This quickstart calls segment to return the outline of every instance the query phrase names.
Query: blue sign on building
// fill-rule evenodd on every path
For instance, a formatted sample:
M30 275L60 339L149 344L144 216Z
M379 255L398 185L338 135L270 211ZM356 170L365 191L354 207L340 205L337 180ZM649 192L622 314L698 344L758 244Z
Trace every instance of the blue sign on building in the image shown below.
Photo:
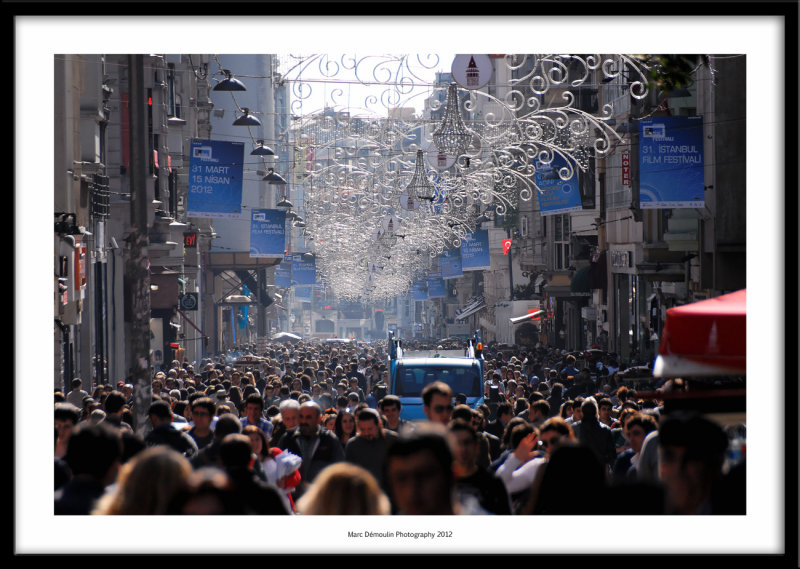
M462 241L461 249L462 271L475 270L483 270L490 269L490 259L488 229L477 230Z
M316 276L315 259L312 258L308 260L303 259L302 254L294 254L292 257L292 285L312 285L316 283Z
M446 297L446 292L445 283L440 272L432 272L427 275L428 298L442 298Z
M212 218L242 218L242 191L244 143L208 140L192 139L191 146L188 188L187 214L191 217Z
M641 209L672 208L701 208L704 204L704 153L703 122L702 117L667 116L639 121L639 161L640 205Z
M536 167L535 182L539 189L538 196L541 216L567 213L582 210L582 205L577 170L573 171L573 175L567 180L560 179L559 170L567 166L566 160L559 155L555 155L550 163L546 164L539 162Z
M428 295L427 282L423 280L415 282L412 286L412 293L414 301L424 301L428 299Z
M285 255L282 262L276 266L274 277L274 283L277 287L284 288L289 288L292 284L292 264L291 255Z
M461 251L458 247L453 249L446 249L440 256L440 263L441 275L444 279L461 277L463 275L462 266Z
M253 209L251 215L250 250L250 257L267 258L283 258L285 254L285 224L286 212L282 210L260 209Z

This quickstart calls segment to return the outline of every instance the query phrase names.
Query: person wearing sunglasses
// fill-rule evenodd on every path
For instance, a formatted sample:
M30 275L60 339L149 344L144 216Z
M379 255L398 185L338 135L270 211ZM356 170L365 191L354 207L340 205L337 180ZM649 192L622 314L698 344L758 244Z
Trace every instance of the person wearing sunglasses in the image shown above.
M576 438L572 429L561 417L552 417L543 423L540 430L540 445L545 454L545 458L549 458L557 447L567 441L575 442Z
M446 426L451 419L453 408L453 392L449 385L440 381L436 381L426 385L422 392L423 406L424 412L428 420Z

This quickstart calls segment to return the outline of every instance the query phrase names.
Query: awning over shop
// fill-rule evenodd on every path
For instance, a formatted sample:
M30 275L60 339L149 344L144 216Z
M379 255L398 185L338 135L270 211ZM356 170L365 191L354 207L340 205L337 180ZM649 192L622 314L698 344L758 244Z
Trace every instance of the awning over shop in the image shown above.
M478 297L472 297L461 309L456 312L455 317L456 320L463 320L482 309L486 306L483 295Z
M532 320L539 320L545 314L545 310L537 310L527 314L517 317L513 317L509 319L512 324L518 324Z
M746 373L746 288L739 291L706 300L668 309L657 358L654 367L654 376L659 377L726 375L742 375Z
M590 293L589 282L589 277L590 267L586 266L577 270L572 277L570 284L570 291L574 293Z

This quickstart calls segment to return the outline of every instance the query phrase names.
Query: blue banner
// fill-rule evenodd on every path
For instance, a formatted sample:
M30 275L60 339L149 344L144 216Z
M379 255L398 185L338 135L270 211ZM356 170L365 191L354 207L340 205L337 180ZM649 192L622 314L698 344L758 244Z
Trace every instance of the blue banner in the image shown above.
M661 117L639 121L639 158L640 204L641 209L672 208L701 208L704 204L704 153L703 122L702 117Z
M190 217L213 218L242 218L242 190L244 143L207 140L191 139L191 146L188 189L187 214Z
M461 249L462 271L475 270L483 270L490 269L490 259L488 230L482 229L476 231L462 241Z
M441 275L444 279L461 277L463 275L462 266L461 250L458 248L453 249L446 249L440 256L440 263Z
M294 254L292 257L292 285L312 285L316 283L316 278L315 259L305 260L303 259L302 254Z
M573 175L567 180L562 180L559 174L559 170L567 166L566 160L559 155L555 155L550 163L546 164L539 162L536 167L535 178L536 185L541 190L538 195L541 216L559 214L582 210L582 205L577 170L573 171Z
M250 246L250 257L267 258L283 258L285 253L285 224L286 214L285 210L253 209L251 215Z
M428 298L442 298L446 297L446 292L445 283L440 272L433 272L428 274L427 278L428 294Z
M427 283L424 280L415 282L412 286L412 293L414 301L424 301L428 299Z
M292 284L292 264L291 255L285 255L282 262L276 266L274 277L274 283L276 287L283 288L289 288Z

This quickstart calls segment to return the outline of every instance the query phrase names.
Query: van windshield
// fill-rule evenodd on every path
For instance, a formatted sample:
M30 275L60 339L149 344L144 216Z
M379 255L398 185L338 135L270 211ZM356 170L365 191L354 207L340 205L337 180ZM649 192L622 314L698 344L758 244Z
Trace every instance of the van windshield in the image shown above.
M445 367L415 366L411 365L399 367L395 388L395 394L399 396L412 397L420 397L425 386L435 381L441 381L449 385L455 394L462 393L469 397L480 397L482 393L478 368L471 366L467 367L449 366Z

